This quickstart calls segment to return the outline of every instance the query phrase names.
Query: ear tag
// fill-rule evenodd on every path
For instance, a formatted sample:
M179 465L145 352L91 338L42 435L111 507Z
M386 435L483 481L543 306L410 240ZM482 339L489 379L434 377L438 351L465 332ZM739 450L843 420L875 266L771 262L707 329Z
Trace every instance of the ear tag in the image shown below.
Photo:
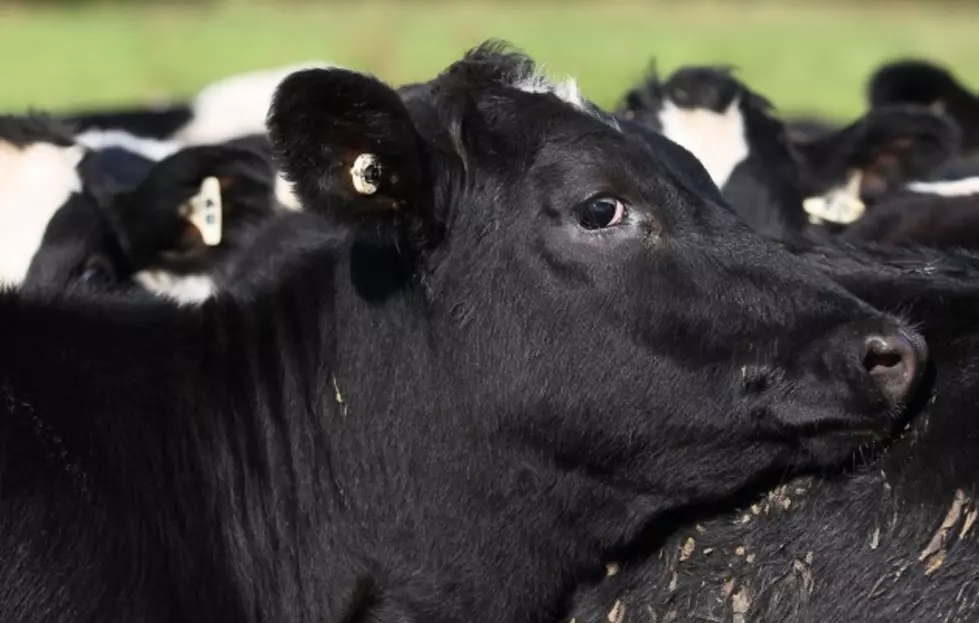
M382 169L380 161L375 154L363 153L358 156L350 170L351 175L354 187L357 192L361 194L368 195L374 194L379 188L381 180Z
M824 221L846 225L854 222L862 216L865 210L865 205L859 196L862 171L856 170L844 186L832 189L822 196L810 197L803 201L803 209L809 216L810 223L818 224Z
M189 200L190 212L188 219L199 231L205 244L209 246L218 246L222 239L222 204L220 183L216 177L208 177L203 180L199 193Z

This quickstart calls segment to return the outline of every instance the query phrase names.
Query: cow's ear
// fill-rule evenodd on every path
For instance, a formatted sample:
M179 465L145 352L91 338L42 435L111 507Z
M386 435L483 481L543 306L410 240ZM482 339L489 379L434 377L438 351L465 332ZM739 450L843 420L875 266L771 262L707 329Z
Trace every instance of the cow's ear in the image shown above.
M278 87L268 117L269 134L284 171L306 210L329 213L342 219L357 218L369 214L384 217L414 213L423 201L424 147L406 108L396 91L373 77L343 69L311 69L290 74Z
M906 182L921 178L958 153L961 145L961 132L957 124L946 115L923 106L891 106L873 110L853 124L838 131L807 141L798 141L793 146L801 158L802 178L822 181L824 186L842 185L857 174L860 178L860 195L866 198L873 198L894 190Z
M867 99L872 109L897 104L914 104L944 108L949 99L971 98L970 94L947 69L927 61L912 59L906 59L885 64L878 68L867 83Z
M121 194L112 203L107 212L123 248L136 264L147 261L158 253L198 254L221 244L226 228L237 218L246 219L272 213L275 171L267 158L251 150L225 145L205 145L185 148L156 163L136 188Z

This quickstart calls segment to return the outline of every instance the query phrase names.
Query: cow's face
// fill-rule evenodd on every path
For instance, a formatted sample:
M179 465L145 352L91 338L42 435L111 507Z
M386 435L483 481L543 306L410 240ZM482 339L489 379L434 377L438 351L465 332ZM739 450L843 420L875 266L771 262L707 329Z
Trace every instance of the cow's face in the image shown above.
M481 405L500 419L475 423L524 444L535 445L559 462L638 493L671 493L690 499L724 493L760 472L800 460L807 464L837 462L864 443L886 435L924 365L924 342L900 323L866 306L782 250L750 233L715 195L692 190L704 174L695 160L670 142L627 134L579 97L573 87L545 82L526 59L482 48L434 80L430 96L412 103L410 113L394 91L370 78L341 70L296 73L282 84L270 114L270 130L307 209L326 212L374 232L386 218L399 249L411 249L435 330ZM364 153L374 169L368 177L357 167Z

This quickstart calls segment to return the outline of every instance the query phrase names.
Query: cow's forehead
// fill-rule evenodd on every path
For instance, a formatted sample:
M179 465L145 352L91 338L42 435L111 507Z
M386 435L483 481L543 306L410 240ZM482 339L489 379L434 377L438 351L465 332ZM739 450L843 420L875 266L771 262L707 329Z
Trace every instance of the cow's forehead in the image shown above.
M468 92L478 98L479 93L487 89L495 90L501 87L511 88L523 93L555 98L563 104L576 111L590 116L617 130L619 126L613 116L603 111L583 96L575 79L569 76L556 80L547 75L544 65L536 63L523 54L509 51L506 46L491 42L472 51L436 79L434 83L441 86L450 85Z

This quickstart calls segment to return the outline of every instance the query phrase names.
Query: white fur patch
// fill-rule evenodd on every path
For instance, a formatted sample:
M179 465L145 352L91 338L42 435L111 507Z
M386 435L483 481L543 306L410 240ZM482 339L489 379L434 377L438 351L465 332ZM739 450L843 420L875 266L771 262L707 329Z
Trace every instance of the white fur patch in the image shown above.
M553 94L561 100L580 110L586 110L585 101L574 78L569 77L557 84L540 71L512 85L517 89L527 93Z
M181 145L174 141L162 141L136 136L120 130L91 130L75 136L75 140L80 144L94 151L110 147L120 147L129 151L143 156L154 161L162 160L181 149Z
M179 275L163 270L144 270L134 274L134 280L147 290L161 297L175 300L180 303L193 304L200 303L209 298L216 292L216 285L211 277L205 274Z
M82 191L82 181L76 169L85 152L81 146L64 147L45 142L33 143L22 149L0 140L0 283L20 284L25 277L31 261L40 244L50 219L66 202L72 194Z
M702 108L685 109L677 106L669 100L665 101L659 115L663 133L666 137L684 147L699 159L718 188L723 188L736 166L748 156L749 150L745 133L744 121L738 105L740 101L736 98L724 112L718 113Z
M293 189L292 184L285 179L281 173L278 173L275 180L274 190L276 198L280 205L289 210L298 211L302 211L302 206Z
M235 75L213 83L201 90L192 103L193 119L174 135L174 139L187 145L218 143L251 134L264 134L266 130L266 117L277 86L289 75L300 70L314 68L329 68L337 66L321 61L311 61L305 63Z
M956 180L922 182L924 181L912 182L906 185L907 189L917 193L938 195L948 197L958 197L979 194L979 177L973 177Z

